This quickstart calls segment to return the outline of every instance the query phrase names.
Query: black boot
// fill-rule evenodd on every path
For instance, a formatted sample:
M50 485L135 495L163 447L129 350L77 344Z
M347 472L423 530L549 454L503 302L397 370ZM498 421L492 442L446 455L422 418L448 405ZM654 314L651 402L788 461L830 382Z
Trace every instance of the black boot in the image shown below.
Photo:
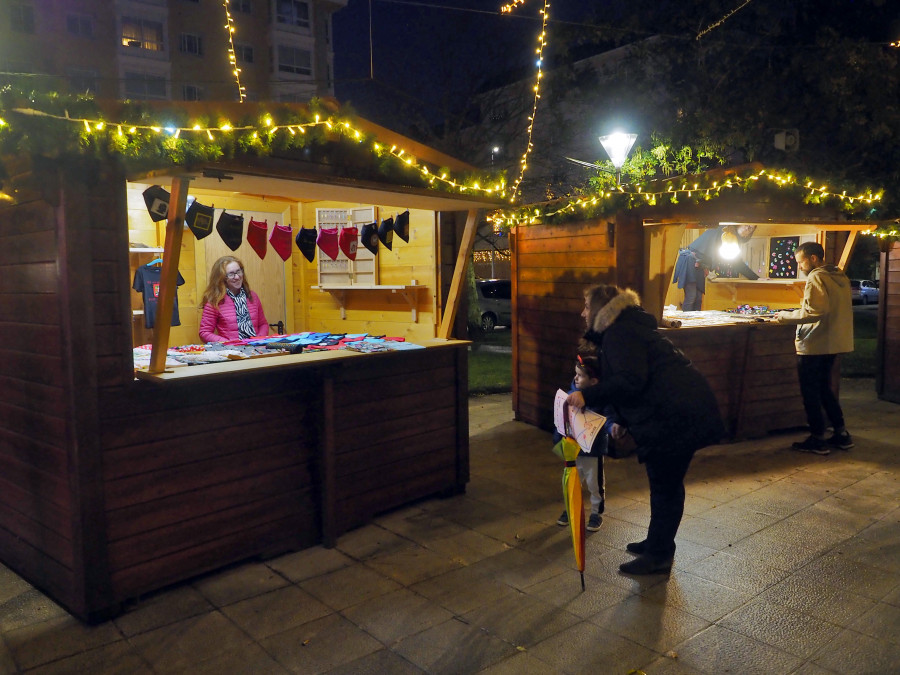
M627 551L635 554L641 554L645 551L646 540L642 541L629 543L625 546Z
M629 562L621 564L619 568L622 573L634 575L668 574L671 570L673 563L673 557L664 557L662 558L650 555L642 555Z

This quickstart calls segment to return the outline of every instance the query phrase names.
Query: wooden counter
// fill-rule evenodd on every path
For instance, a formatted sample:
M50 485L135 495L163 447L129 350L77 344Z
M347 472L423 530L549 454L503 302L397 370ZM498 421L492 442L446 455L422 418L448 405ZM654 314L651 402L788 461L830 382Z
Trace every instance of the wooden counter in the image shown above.
M732 325L688 327L661 329L661 333L675 344L706 377L714 391L730 438L760 437L772 431L806 425L797 374L794 341L795 326L766 323L746 322Z
M467 342L435 341L426 349L366 354L337 351L282 356L180 368L160 375L148 375L100 401L103 484L108 553L109 597L92 611L115 610L118 602L248 557L281 553L322 542L332 546L341 533L370 521L377 514L424 496L462 492L468 479Z

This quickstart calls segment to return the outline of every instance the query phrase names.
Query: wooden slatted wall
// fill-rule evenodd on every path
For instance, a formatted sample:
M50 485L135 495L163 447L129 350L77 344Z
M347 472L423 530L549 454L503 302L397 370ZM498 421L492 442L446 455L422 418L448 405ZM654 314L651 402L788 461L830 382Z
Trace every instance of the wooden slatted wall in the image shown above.
M319 540L318 496L312 488L316 481L320 381L314 369L245 374L162 385L137 381L120 390L110 389L101 394L104 496L109 540L109 564L113 596L119 600L258 554L280 552L310 545Z
M57 252L56 209L36 196L33 200L0 209L0 356L0 551L6 564L43 589L68 598L73 583L72 516L72 495L68 479L69 470L66 374L64 364L59 289L57 283Z
M886 400L900 403L900 243L894 242L887 251L882 253L881 268L878 339L879 349L876 387L880 397Z
M552 427L552 402L557 388L567 388L574 373L575 354L579 340L584 331L583 321L579 316L584 304L583 288L598 283L616 283L615 251L609 246L609 231L605 220L559 225L536 225L519 227L515 233L513 274L514 284L514 352L513 359L516 415L518 419L546 428Z
M330 410L336 432L325 451L330 457L334 479L328 488L334 491L334 513L326 517L333 518L335 535L370 521L377 513L430 495L462 491L469 478L468 447L467 352L464 346L380 355L342 361L334 382ZM390 406L383 400L389 392Z

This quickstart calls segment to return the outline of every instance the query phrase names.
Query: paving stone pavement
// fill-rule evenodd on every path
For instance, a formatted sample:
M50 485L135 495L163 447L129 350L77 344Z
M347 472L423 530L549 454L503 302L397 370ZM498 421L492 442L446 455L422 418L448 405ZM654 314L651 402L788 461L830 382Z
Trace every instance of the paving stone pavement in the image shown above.
M618 574L618 565L630 558L624 544L643 538L649 514L645 473L635 460L607 461L607 504L601 531L588 534L585 592L574 569L569 531L554 524L561 510L560 461L551 453L549 433L513 420L510 394L470 398L471 481L464 496L428 500L377 517L374 523L341 536L335 549L316 547L265 561L252 561L149 595L116 619L93 627L82 624L0 564L0 673L61 674L216 673L447 674L644 673L650 675L737 674L886 674L900 671L900 406L876 399L873 380L843 380L841 397L856 448L821 457L789 450L802 432L721 445L698 452L687 478L687 503L671 576L629 577Z

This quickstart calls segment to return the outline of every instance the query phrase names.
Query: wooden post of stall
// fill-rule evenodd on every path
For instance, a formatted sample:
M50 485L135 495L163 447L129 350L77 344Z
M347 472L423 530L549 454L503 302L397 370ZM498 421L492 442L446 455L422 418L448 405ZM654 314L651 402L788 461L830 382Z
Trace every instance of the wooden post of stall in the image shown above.
M458 254L450 287L439 330L438 337L445 339L449 338L462 296L466 267L471 254L477 228L476 225L480 211L473 209L469 211Z
M173 179L168 210L168 214L156 318L154 337L152 344L149 373L155 374L164 372L175 296L177 289L178 268L184 225L188 187L191 177L180 176Z

